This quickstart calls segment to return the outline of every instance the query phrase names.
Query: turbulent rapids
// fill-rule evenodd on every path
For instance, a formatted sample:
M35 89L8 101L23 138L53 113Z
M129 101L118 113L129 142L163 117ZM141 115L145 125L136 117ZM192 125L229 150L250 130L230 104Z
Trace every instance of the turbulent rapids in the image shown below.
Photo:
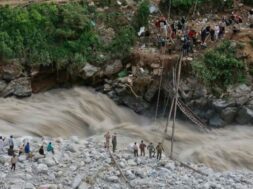
M38 136L65 137L74 136L87 137L102 133L107 130L116 130L119 134L119 142L122 135L122 140L127 143L133 142L134 137L136 140L143 139L149 142L151 141L156 143L161 140L163 128L165 123L162 119L154 125L153 121L135 114L127 109L115 105L108 97L85 88L75 88L68 90L64 89L54 90L41 94L34 95L29 98L20 100L13 98L0 99L0 127L1 135L8 135L12 134L16 136L29 135ZM232 126L209 133L201 133L197 131L190 124L178 122L176 126L175 150L177 158L183 161L189 161L197 163L202 163L217 170L244 168L253 170L253 147L252 143L253 133L253 128L244 126ZM170 142L165 142L166 151L169 152Z

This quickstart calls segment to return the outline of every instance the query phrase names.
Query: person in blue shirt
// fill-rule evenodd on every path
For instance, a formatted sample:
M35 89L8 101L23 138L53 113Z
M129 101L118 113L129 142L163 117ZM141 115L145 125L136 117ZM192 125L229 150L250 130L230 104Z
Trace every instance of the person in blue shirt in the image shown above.
M47 147L47 151L49 152L52 152L54 155L54 149L51 142L50 141Z

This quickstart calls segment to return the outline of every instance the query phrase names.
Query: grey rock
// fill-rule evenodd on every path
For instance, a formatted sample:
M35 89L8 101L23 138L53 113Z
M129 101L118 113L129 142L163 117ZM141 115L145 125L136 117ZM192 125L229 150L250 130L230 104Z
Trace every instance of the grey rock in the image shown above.
M124 105L132 109L136 112L139 113L143 113L149 106L149 104L143 100L138 98L138 100L136 97L132 96L124 96L123 98L122 96L122 101L123 105Z
M157 91L159 86L157 85L159 85L158 82L155 81L154 80L148 88L147 91L146 91L144 96L145 100L147 100L148 102L152 102L151 101L154 97Z
M90 188L90 184L89 186L86 182L82 182L78 188L79 189L89 189Z
M133 174L131 170L127 170L125 174L126 174L126 177L130 180L132 180L136 178L134 174Z
M10 63L3 65L2 70L2 72L0 69L0 75L2 75L2 79L8 81L14 80L15 79L19 77L22 73L22 68L19 63Z
M45 164L39 164L37 167L37 173L41 173L46 174L48 173L48 166Z
M6 88L7 84L4 80L0 80L0 93Z
M244 124L253 123L253 110L247 107L244 107L240 109L237 116L236 121L240 124Z
M51 157L43 159L44 161L42 162L48 166L48 167L52 167L52 166L56 165L56 163L53 158L49 158Z
M217 111L221 111L223 109L227 107L231 107L236 105L235 102L231 101L227 101L220 99L216 100L214 100L212 104L213 104L213 106Z
M225 126L225 122L222 120L218 114L217 114L212 117L211 118L209 121L209 124L210 126L218 128L223 127Z
M112 64L108 64L105 68L104 73L106 76L109 76L117 73L121 71L123 67L123 65L121 61L122 60L115 60Z
M14 95L18 97L26 97L31 96L32 93L31 82L30 78L26 77L17 79L11 81L8 85L2 92L2 96L6 97L7 96Z
M107 178L106 176L106 181L111 182L118 183L119 182L119 178L116 176L108 176Z
M245 105L249 100L249 95L245 95L241 96L235 99L236 103L240 106Z
M236 113L237 115L238 109L235 107L228 107L224 109L223 109L221 113L221 118L228 124L232 123L235 119L236 117Z
M86 63L82 70L83 70L84 74L83 78L87 78L86 77L88 78L94 76L99 70L99 68L88 63Z
M25 189L36 189L34 185L31 183L26 183L25 185Z
M41 185L37 188L40 189L46 189L44 188L49 189L58 189L58 186L55 184L44 184L46 185Z
M81 183L83 178L84 177L78 174L74 179L72 185L72 187L73 189L77 189Z

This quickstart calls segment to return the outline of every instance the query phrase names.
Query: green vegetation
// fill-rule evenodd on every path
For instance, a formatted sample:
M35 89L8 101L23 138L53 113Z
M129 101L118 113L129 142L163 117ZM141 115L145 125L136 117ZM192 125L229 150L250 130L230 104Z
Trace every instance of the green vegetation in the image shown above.
M171 10L172 12L181 11L188 12L186 11L192 10L193 12L193 9L196 3L197 3L197 8L198 10L202 10L202 7L211 7L215 9L221 10L224 8L231 8L233 4L233 0L226 0L228 1L221 0L161 0L160 2L160 6L161 10L165 13L168 12L169 8L170 1L171 1ZM206 10L205 8L204 11ZM252 0L248 0L250 1Z
M236 50L241 47L232 47L232 43L228 41L225 41L224 43L217 48L213 50L211 50L204 54L203 58L199 60L193 62L192 65L193 70L197 77L202 80L208 85L212 87L218 86L224 88L228 85L233 84L244 81L246 75L245 66L243 62L235 57Z
M8 7L0 7L0 59L24 59L28 65L53 65L58 69L65 68L71 72L81 67L87 62L97 64L107 60L99 58L104 57L109 59L115 57L121 58L127 55L131 46L134 44L135 37L131 26L125 27L129 24L126 22L121 22L117 19L119 14L108 14L105 24L108 27L117 28L115 36L110 44L105 44L101 41L101 37L97 29L97 14L94 9L90 9L85 3L70 3L62 5L46 4L35 4L25 7L18 7L14 8Z
M146 26L144 27L148 26L149 20L149 14L150 16L149 8L149 4L150 4L149 0L145 0L141 2L138 7L136 15L134 18L134 22L133 24L136 30L138 30L141 28L139 27Z
M253 48L253 40L252 41L251 39L250 44Z
M251 0L243 0L243 4L244 3L248 5L253 5L253 1Z

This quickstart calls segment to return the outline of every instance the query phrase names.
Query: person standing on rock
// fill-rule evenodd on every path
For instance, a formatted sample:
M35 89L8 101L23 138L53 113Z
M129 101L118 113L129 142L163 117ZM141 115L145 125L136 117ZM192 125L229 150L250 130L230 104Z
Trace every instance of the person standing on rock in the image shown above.
M147 148L149 151L149 158L150 158L154 157L155 151L155 149L153 143L150 143L147 147Z
M20 156L24 151L24 144L21 144L19 147L19 152L18 156Z
M45 154L43 145L42 145L39 150L39 154L45 157Z
M109 131L104 135L105 139L105 148L109 149L109 145L111 136L110 137L110 132Z
M136 142L135 142L133 147L134 151L134 157L138 157L138 147Z
M9 150L8 148L8 154L9 156L13 156L14 155L14 151L13 146L10 146Z
M51 153L54 154L54 149L51 142L50 141L47 147L47 151L49 152L53 152Z
M30 145L28 141L25 147L25 152L27 159L29 159L30 153Z
M157 152L157 160L161 160L162 155L162 151L164 151L161 141L157 146L156 148Z
M11 170L15 171L17 160L18 162L18 159L15 154L14 154L11 159Z
M8 141L9 145L9 147L13 149L14 147L14 143L13 136L11 135Z
M115 132L113 136L112 135L112 140L113 152L115 152L117 144L117 136Z
M142 139L140 146L139 144L139 147L141 152L141 156L145 156L145 152L146 144L145 145Z

